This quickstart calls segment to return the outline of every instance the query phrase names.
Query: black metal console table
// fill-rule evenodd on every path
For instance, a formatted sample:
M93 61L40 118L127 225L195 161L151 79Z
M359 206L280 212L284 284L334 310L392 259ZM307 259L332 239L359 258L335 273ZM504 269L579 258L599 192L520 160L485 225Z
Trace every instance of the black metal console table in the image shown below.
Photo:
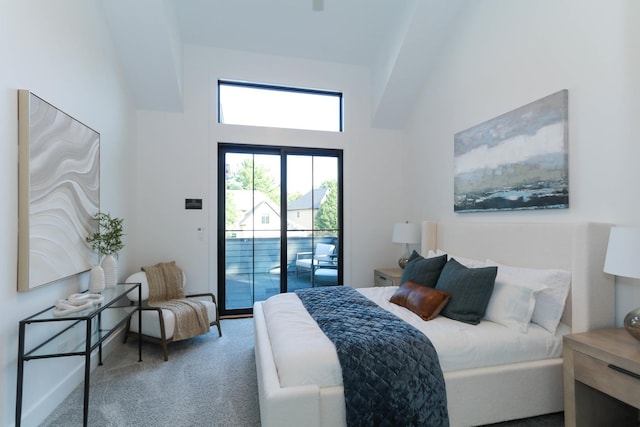
M101 293L104 298L100 305L83 311L63 316L54 316L54 305L19 322L19 346L17 380L16 411L15 427L21 426L24 370L24 362L37 359L73 356L85 356L83 425L87 427L88 417L89 391L91 364L91 354L97 347L99 351L99 365L102 365L102 343L137 312L141 323L141 285L137 283L128 283L105 289ZM57 326L53 332L42 334L48 338L34 343L30 342L26 345L26 338L27 326L40 325L54 321ZM138 291L138 305L132 305L126 296L130 293ZM141 339L138 339L139 361L142 361L141 352Z

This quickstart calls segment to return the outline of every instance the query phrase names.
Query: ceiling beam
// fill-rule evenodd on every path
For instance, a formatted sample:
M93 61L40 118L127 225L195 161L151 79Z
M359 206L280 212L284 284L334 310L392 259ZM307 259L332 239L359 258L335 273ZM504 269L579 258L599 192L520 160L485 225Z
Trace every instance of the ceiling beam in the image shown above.
M176 16L169 2L153 0L101 0L103 9L127 80L130 84L136 106L140 109L179 112L183 110L183 90L182 43Z
M373 97L372 116L372 126L380 128L402 129L435 63L441 55L441 51L454 28L454 23L460 12L464 0L411 0L402 18L398 22L394 38L388 40L387 45L382 49L372 70Z

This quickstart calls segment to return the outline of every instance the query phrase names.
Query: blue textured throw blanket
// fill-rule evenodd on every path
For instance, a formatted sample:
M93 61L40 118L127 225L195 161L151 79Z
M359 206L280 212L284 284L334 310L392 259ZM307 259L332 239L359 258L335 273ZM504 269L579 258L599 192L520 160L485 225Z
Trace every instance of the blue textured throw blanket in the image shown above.
M351 287L334 287L306 289L295 291L303 304L325 334L335 345L342 370L348 426L449 426L444 379L436 351L428 338L415 328L391 313L383 309Z

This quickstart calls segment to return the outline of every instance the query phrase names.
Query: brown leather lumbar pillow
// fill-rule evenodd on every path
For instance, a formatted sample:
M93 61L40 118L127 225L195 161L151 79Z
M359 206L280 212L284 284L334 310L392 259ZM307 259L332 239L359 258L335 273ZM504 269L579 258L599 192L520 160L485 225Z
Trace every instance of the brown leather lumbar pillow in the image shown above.
M424 320L430 320L435 318L449 301L450 295L448 292L437 290L431 287L423 286L411 281L407 281L401 286L398 289L390 299L390 302L405 307L418 315Z

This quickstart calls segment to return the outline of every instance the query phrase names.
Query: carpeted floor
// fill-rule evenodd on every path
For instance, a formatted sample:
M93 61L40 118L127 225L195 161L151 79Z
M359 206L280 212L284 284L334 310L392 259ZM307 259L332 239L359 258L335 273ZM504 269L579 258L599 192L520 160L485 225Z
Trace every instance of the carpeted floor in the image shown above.
M138 363L137 342L134 338L115 349L104 362L103 366L96 368L91 377L89 425L93 427L150 426L260 426L259 409L253 345L253 332L252 319L235 319L221 321L223 336L219 339L215 328L205 335L169 345L169 360L164 363L161 347L151 343L143 342L143 362ZM82 426L82 384L46 419L42 426Z
M138 363L137 342L134 338L125 345L119 345L92 374L91 382L89 422L90 427L155 426L201 426L250 427L260 425L253 341L253 328L252 319L227 319L222 321L223 336L219 339L215 331L193 339L171 344L169 348L169 361L164 363L161 348L155 344L143 343L143 363ZM82 384L43 422L42 427L65 427L82 425ZM496 427L563 427L562 413L492 425Z

